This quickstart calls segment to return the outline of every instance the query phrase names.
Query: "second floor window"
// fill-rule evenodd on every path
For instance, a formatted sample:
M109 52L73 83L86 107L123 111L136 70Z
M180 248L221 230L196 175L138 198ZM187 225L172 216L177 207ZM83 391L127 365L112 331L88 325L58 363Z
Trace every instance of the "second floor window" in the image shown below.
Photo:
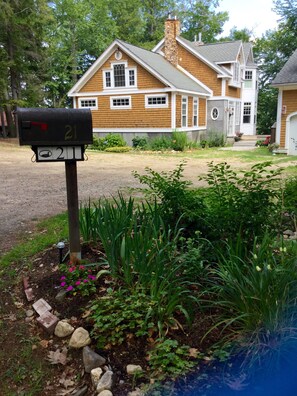
M250 70L246 70L245 72L245 76L244 87L247 88L252 88L252 86L253 72Z
M136 87L136 68L127 68L127 62L123 62L119 63L112 64L112 68L108 70L103 70L104 86L106 88L119 88L132 87Z

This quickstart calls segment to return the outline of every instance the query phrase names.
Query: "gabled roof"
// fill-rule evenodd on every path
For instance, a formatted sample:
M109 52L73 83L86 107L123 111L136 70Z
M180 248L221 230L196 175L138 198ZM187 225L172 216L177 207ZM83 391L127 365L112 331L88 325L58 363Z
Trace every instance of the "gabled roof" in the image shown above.
M210 44L204 44L200 46L198 42L189 42L196 50L200 54L213 62L218 63L226 63L235 62L237 59L239 54L242 47L242 41L234 41L232 42L221 42Z
M159 54L140 48L125 42L121 40L118 40L124 48L134 55L140 60L161 76L168 80L168 82L176 88L182 90L197 91L204 94L208 94L211 92L208 91L198 83L187 76L172 65Z
M295 51L288 60L272 82L273 87L274 86L292 84L297 84L297 48Z
M255 62L254 61L252 47L253 47L252 43L248 42L243 42L243 49L244 53L245 61L246 66L255 67L257 66Z
M106 61L115 49L119 48L166 85L173 89L183 91L189 91L193 93L210 96L210 91L193 79L189 77L177 69L167 61L159 54L143 49L117 39L113 42L86 72L68 93L68 96L75 96L87 82L98 70Z

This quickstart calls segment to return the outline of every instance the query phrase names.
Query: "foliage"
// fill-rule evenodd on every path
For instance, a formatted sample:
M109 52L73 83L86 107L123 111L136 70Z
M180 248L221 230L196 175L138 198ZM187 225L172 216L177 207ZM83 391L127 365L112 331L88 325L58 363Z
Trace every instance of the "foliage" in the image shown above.
M266 230L273 232L277 231L280 220L281 203L280 196L280 183L279 176L282 169L269 169L271 162L264 162L259 164L253 165L250 171L243 171L241 176L236 173L227 163L214 164L212 161L209 165L209 170L208 174L200 179L207 181L210 187L209 191L205 198L205 202L207 209L205 215L209 234L206 236L212 239L222 238L232 238L236 235L240 234L243 242L250 241L256 236L264 235Z
M126 146L126 143L123 138L120 134L108 133L105 137L101 138L102 140L102 145L104 149L118 147L122 147Z
M98 347L102 348L108 344L114 345L119 344L132 335L139 337L144 336L149 334L150 329L153 329L154 325L148 313L153 303L150 299L148 295L140 291L133 293L129 290L122 288L115 290L109 288L106 295L93 301L90 308L92 313L90 317L93 326L92 335L96 339Z
M178 221L182 228L187 230L187 233L193 233L198 229L203 229L204 224L203 217L205 207L200 196L196 191L189 188L191 184L190 181L182 180L185 163L181 163L171 172L163 172L159 173L149 168L146 168L146 175L141 175L134 171L134 176L143 184L147 185L150 188L146 190L147 195L155 199L157 198L160 205L160 209L165 222L169 224L173 228Z
M164 339L159 339L150 352L149 351L148 357L149 365L154 375L160 379L168 377L173 379L189 371L195 364L195 362L189 360L189 347L184 345L180 346L178 341L168 338Z
M235 341L240 344L245 353L247 359L257 359L262 360L269 353L271 358L274 353L279 354L288 342L295 338L297 333L296 322L297 307L296 302L297 281L296 272L296 244L290 252L284 247L276 247L270 235L266 234L260 243L256 238L250 253L248 251L244 259L233 246L229 245L226 253L220 255L218 266L211 271L208 293L210 297L206 305L215 309L217 313L216 324L210 331L219 327L224 335L223 342Z
M292 227L294 227L294 230L297 231L297 226L296 222L297 218L297 193L296 195L297 187L297 176L294 176L287 179L286 179L285 183L283 196L284 202L284 209L287 213L287 215L291 218L292 224L293 222Z
M69 262L69 265L61 264L60 266L60 270L63 274L60 278L61 284L60 282L60 287L65 288L67 292L69 292L74 295L78 293L84 296L88 296L96 291L96 289L94 281L96 280L96 276L92 275L92 269L88 266L82 265L84 264L78 265L74 265Z
M188 145L188 140L186 132L183 132L173 131L172 136L172 148L177 151L184 151L185 149Z
M147 138L145 137L141 137L137 136L132 139L133 148L141 149L143 150L147 148L148 144Z
M170 138L166 136L160 136L162 137L157 137L149 141L149 147L154 151L159 151L171 149L172 146L172 142Z
M119 146L117 147L109 147L105 149L106 152L110 152L119 153L128 152L132 149L128 146L124 146L124 147Z
M221 147L225 146L226 140L224 133L221 133L213 131L209 131L206 136L204 136L200 142L200 146L203 148L207 147L210 148L217 147Z

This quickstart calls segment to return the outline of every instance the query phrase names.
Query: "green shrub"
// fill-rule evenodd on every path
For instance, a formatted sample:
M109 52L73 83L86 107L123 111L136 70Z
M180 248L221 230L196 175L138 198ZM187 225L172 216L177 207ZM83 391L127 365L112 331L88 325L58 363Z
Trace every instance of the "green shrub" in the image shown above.
M104 149L103 145L103 141L102 138L98 138L97 136L93 135L93 143L90 147L90 149L96 150L100 150L100 151Z
M141 137L137 136L132 139L133 148L142 149L140 150L145 150L148 146L148 141L146 137Z
M172 145L172 143L171 138L170 138L166 136L160 136L162 137L157 137L149 141L149 147L154 151L161 151L171 149Z
M205 207L198 190L189 189L191 182L182 179L185 164L181 163L171 172L163 172L159 173L149 168L146 168L146 175L141 175L134 171L134 176L143 184L147 185L149 188L145 190L148 197L155 199L157 198L160 206L160 210L165 223L174 228L177 223L179 223L181 228L183 228L188 236L194 235L197 230L203 230L204 226L204 211Z
M126 146L126 143L123 138L120 134L109 133L109 134L102 138L102 144L104 148L104 151L106 148L115 147L121 147Z
M188 140L186 132L183 132L173 131L172 136L172 148L177 151L183 151L187 148L188 144Z
M208 227L206 236L212 240L229 238L233 239L235 235L241 234L242 242L249 242L256 236L264 235L267 230L275 233L280 229L281 213L281 193L279 176L282 169L273 170L269 169L270 162L253 165L250 171L241 171L242 175L238 175L227 163L223 163L215 164L210 162L208 175L199 179L207 181L210 187L205 197L204 203L206 204L205 219Z
M104 150L107 152L111 152L118 153L129 152L131 149L131 147L127 146L122 147L118 146L119 147L109 147Z
M221 147L225 146L226 142L226 137L224 133L222 132L209 131L203 138L200 142L200 146L203 148L210 147L208 148L217 147Z

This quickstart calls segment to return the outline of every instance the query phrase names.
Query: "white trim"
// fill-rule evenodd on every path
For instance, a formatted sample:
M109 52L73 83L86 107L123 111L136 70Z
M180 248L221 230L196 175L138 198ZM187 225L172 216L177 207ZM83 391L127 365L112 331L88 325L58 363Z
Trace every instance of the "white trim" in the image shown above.
M83 109L98 110L98 98L96 97L79 97L78 100L78 107L79 109ZM95 106L82 106L81 103L83 101L95 101Z
M217 108L216 106L211 109L211 115L210 113L212 120L216 121L219 117L220 112L219 111L218 106ZM217 116L215 118L213 115L214 110L218 111L217 112Z
M132 101L131 96L111 96L110 99L110 109L117 110L122 110L131 109L132 107ZM113 100L117 100L119 99L129 99L129 105L125 105L115 106L114 107Z
M125 61L110 61L111 67L107 69L102 69L103 79L103 89L108 91L113 90L121 90L121 91L128 88L137 88L137 68L135 67L128 67L128 61L123 60ZM116 65L124 65L125 79L125 86L123 86L115 87L114 82L115 82L114 77L114 66ZM134 71L134 85L130 85L130 71ZM106 73L110 73L110 81L111 85L109 86L106 85Z
M288 115L286 119L286 131L285 129L286 136L285 143L285 147L288 151L289 154L290 148L290 134L291 130L290 125L291 118L297 115L297 111Z
M73 100L73 108L76 109L77 108L76 103L76 99L74 96L72 102Z
M271 86L275 88L277 88L281 90L296 90L297 88L297 83L290 83L288 86L288 83L282 84L273 84L272 82Z
M222 79L221 82L222 82L221 91L222 96L225 96L226 94L226 79Z
M177 69L179 69L181 71L198 84L208 92L209 93L204 95L213 95L213 91L206 85L199 80L200 79L195 78L192 74L182 67L178 65L177 64Z
M149 109L152 108L168 108L168 94L146 94L145 97L145 108ZM164 101L167 103L163 104L149 104L148 101L149 98L157 98L159 97L165 97L166 100Z
M171 125L173 130L177 129L176 128L176 93L173 92L171 95Z
M216 96L209 98L208 101L219 100L232 100L241 102L242 100L239 98L232 97L228 96Z
M182 96L181 101L181 128L187 128L188 126L188 96ZM183 111L183 105L186 104L186 110L184 115ZM183 124L183 119L186 115L186 122L184 126Z
M282 90L279 90L278 95L277 113L277 119L276 136L276 143L279 144L280 144L281 125L282 111L283 92Z
M192 123L193 127L198 127L199 125L199 98L197 97L193 97L193 109L192 114L193 112ZM197 118L197 123L195 126L194 119L195 115ZM195 106L196 103L197 105L197 109L196 113L194 112Z
M164 44L165 42L165 38L163 38L152 50L152 52L159 52L161 48Z

